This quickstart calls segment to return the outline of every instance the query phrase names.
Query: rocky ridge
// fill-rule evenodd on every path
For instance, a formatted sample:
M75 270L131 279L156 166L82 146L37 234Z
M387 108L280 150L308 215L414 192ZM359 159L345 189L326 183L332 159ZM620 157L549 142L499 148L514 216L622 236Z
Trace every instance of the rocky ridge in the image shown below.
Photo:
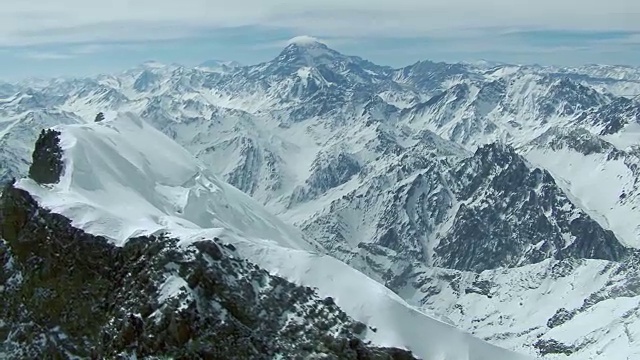
M0 353L13 358L122 358L133 356L146 358L207 359L270 359L277 357L308 359L414 359L408 351L391 348L377 348L358 339L365 331L376 331L352 319L339 308L332 299L318 297L314 289L293 284L239 257L232 245L222 243L216 238L186 244L163 235L132 238L122 247L115 246L104 239L73 227L70 220L40 207L28 193L10 184L3 189L0 201L0 260L3 271L0 277L0 299L4 305L0 311ZM55 131L42 132L34 153L34 161L30 172L45 183L58 181L62 164Z

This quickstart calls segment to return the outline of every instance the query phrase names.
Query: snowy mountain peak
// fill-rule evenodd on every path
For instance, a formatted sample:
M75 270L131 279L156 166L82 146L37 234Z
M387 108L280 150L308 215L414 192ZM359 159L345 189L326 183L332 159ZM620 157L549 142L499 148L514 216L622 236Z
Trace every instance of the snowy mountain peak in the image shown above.
M330 48L325 44L314 38L307 36L302 36L291 39L286 46L274 61L282 65L318 66L323 64L327 65L338 59L343 59L347 57L336 51Z

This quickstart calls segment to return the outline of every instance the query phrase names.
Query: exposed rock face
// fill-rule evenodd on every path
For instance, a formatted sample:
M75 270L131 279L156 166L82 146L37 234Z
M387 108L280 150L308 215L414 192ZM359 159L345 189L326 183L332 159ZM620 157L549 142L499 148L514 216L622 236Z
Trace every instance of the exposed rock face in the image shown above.
M633 100L621 97L603 106L584 113L578 120L583 123L595 125L602 128L600 135L608 135L617 133L629 123L640 121L640 105Z
M0 260L3 270L0 275L0 353L15 358L41 358L64 359L74 356L85 358L124 358L130 355L147 358L166 356L179 359L270 359L278 355L288 358L361 359L413 359L410 353L404 350L375 348L362 342L357 336L367 330L338 308L331 299L320 299L313 289L295 285L237 257L232 248L215 239L180 246L177 240L160 236L131 239L124 247L116 247L103 238L91 235L73 227L68 219L41 208L28 193L9 185L4 189L0 204Z
M362 168L357 159L350 154L340 153L336 155L331 154L321 153L317 157L312 164L311 173L304 186L297 187L291 196L290 203L294 204L317 198L330 189L337 187L349 181L360 172Z
M570 355L576 352L574 348L561 343L556 340L540 340L533 345L539 350L541 355L555 354Z
M331 253L372 276L385 281L399 281L409 266L425 264L465 271L481 271L505 267L511 268L540 262L546 259L597 259L618 261L626 257L631 251L623 246L612 232L604 228L575 203L547 171L532 166L510 146L496 143L481 147L472 156L459 160L455 157L442 160L440 153L432 154L428 148L414 147L406 151L401 160L381 170L373 170L357 188L334 200L327 211L303 223L301 227L308 235L321 234L315 236Z
M35 148L32 157L33 157L32 164L29 170L29 177L41 184L48 184L57 183L63 171L64 167L62 160L62 151L59 144L59 138L60 132L48 129L41 132L39 137L35 144Z
M462 204L457 214L450 232L442 238L435 250L439 256L438 264L452 269L478 271L536 263L548 258L600 259L618 261L630 252L617 239L611 231L603 229L600 225L572 203L547 171L530 168L512 147L496 144L481 147L474 156L463 162L454 175L460 179L460 186L455 190Z
M94 120L94 122L101 122L105 120L105 116L104 113L100 112L96 115L96 116Z

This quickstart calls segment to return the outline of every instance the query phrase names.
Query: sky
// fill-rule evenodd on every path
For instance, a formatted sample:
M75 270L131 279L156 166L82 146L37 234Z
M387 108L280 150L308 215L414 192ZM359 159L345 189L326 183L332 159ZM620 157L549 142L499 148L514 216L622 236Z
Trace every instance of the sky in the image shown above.
M258 63L275 57L290 38L300 35L309 35L320 39L331 47L346 54L361 56L377 63L399 67L421 60L462 61L488 60L515 63L570 65L597 63L640 66L640 0L310 0L179 0L31 0L4 2L0 8L0 80L11 81L29 77L82 76L120 71L150 60L188 65L195 65L209 59L234 60L244 64Z

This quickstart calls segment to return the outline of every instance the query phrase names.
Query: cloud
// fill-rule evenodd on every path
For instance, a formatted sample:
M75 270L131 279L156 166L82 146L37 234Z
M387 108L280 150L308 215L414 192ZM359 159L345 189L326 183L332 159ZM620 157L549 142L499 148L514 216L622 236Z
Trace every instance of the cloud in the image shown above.
M483 32L499 33L508 30L521 30L534 29L588 31L640 31L640 1L634 0L485 0L304 0L236 0L232 1L210 0L112 0L99 2L82 0L34 0L7 2L0 13L0 45L11 46L58 43L176 39L193 36L219 28L250 26L280 28L296 33L307 33L322 37L444 37L473 36Z
M70 48L69 51L70 53L78 55L86 55L99 53L106 52L112 49L115 46L103 44L85 44Z
M73 55L64 53L48 52L28 52L23 54L22 53L22 57L26 59L37 60L63 60L70 59L74 57Z
M297 44L298 45L304 45L313 44L321 41L320 39L307 35L302 35L292 38L287 41L287 45Z
M359 41L357 38L337 37L325 37L319 38L306 35L302 35L289 38L273 41L262 42L255 44L251 45L250 48L256 50L262 50L266 49L270 50L275 49L280 50L292 43L298 42L306 40L311 41L317 41L326 45L330 47L335 47L345 45L353 44Z
M599 41L599 42L604 43L612 44L627 45L636 45L636 46L640 45L640 33L633 33L620 38L614 39L608 39Z

